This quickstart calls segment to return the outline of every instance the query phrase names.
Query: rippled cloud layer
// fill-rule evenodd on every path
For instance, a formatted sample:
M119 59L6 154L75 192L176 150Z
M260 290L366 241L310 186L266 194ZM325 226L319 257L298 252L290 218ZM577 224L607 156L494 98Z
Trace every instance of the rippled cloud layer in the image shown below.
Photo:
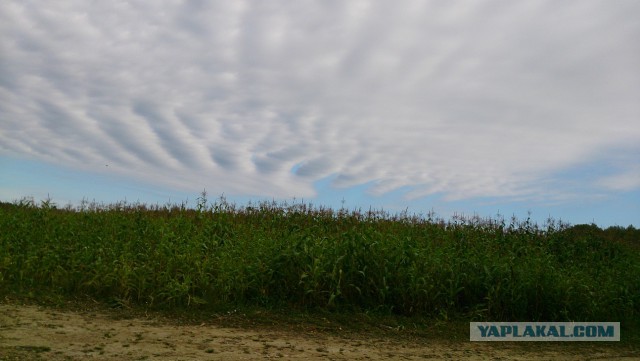
M585 178L585 193L640 189L640 22L638 1L582 1L477 2L459 1L107 1L3 1L0 8L0 153L27 157L92 172L112 172L154 184L182 189L281 197L314 196L314 183L331 175L337 188L371 183L368 192L379 195L402 188L410 198L439 194L451 200L478 197L557 199L569 196L559 173L594 161L611 166Z

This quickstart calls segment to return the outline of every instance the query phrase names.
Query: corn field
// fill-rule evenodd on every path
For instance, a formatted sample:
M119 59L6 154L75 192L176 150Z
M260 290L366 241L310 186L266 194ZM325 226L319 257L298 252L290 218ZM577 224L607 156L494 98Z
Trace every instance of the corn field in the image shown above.
M182 205L153 206L121 203L106 205L84 202L78 207L59 208L49 200L37 204L29 199L0 205L0 297L40 292L65 296L87 295L99 301L162 309L174 307L202 309L239 305L307 310L319 309L335 312L376 312L436 318L458 317L486 321L623 321L640 319L640 229L614 227L604 230L592 225L570 226L550 220L543 227L526 221L485 220L460 217L447 221L429 216L390 215L380 211L332 210L310 205L267 202L239 207L220 199L210 204L203 193L194 210Z

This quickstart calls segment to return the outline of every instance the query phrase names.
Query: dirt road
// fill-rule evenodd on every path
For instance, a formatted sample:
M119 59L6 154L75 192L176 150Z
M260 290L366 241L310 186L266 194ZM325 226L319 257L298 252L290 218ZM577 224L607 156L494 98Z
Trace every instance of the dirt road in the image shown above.
M0 304L0 360L263 360L267 359L298 360L543 360L640 360L640 354L637 350L601 345L568 346L550 342L544 345L496 343L473 343L466 341L435 340L350 334L340 335L315 331L311 328L304 331L273 327L241 328L228 328L218 323L180 324L153 315L141 316L129 319L117 319L105 311L81 311L63 310L30 305Z

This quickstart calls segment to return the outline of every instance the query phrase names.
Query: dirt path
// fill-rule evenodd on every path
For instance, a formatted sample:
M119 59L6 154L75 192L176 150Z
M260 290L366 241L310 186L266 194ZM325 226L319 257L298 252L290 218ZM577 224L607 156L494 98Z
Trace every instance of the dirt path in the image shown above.
M248 329L227 328L212 324L182 325L151 317L118 320L103 311L74 311L0 303L0 360L263 360L267 359L300 360L549 360L640 360L640 353L610 346L586 345L582 348L556 344L535 345L458 342L450 342L439 340L403 340L396 338L374 338L347 336L339 336L318 332L297 332L267 328Z

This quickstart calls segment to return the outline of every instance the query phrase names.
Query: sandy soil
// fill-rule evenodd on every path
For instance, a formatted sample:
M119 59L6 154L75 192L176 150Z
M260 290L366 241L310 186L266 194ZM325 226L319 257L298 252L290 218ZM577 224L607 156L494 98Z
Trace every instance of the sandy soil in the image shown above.
M633 349L592 344L571 346L555 344L475 343L464 341L451 342L444 340L436 340L351 334L340 335L316 331L311 327L303 331L276 327L234 328L221 326L219 322L186 325L151 315L127 319L119 319L106 311L71 311L28 305L0 304L0 360L263 360L267 359L300 360L556 360L640 360L640 352Z

